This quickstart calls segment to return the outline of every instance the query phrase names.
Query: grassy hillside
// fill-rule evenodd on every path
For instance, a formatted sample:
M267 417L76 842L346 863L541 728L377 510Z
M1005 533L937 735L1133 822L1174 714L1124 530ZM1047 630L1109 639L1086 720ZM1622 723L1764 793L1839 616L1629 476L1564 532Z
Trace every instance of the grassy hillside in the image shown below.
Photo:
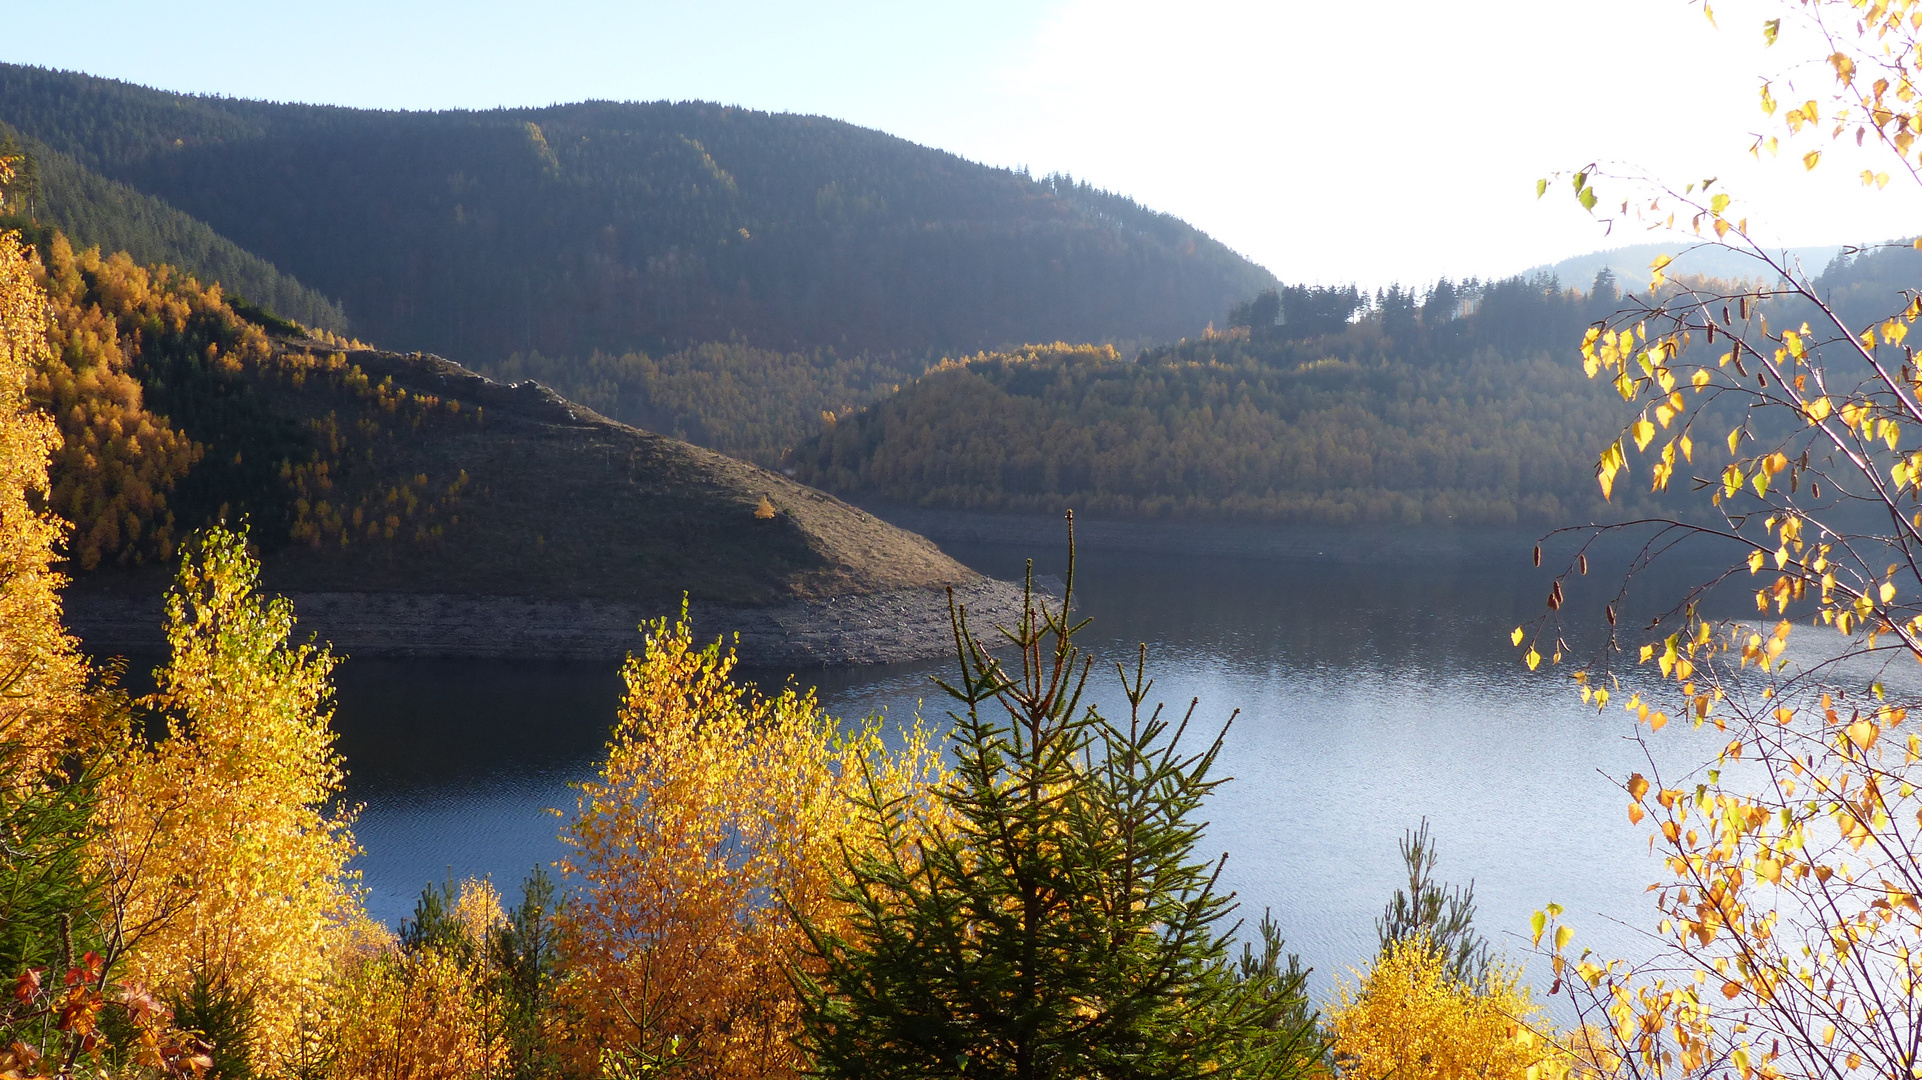
M80 246L97 246L108 252L125 251L138 263L173 265L203 281L222 283L229 293L241 295L268 310L311 327L341 332L348 326L339 305L215 232L211 227L158 199L96 174L70 157L30 140L21 140L0 124L0 155L20 158L21 174L0 197L0 216L9 226L31 228L36 224L58 229Z
M994 169L839 121L696 104L584 104L484 112L381 112L183 96L71 73L0 65L0 119L103 175L165 200L342 302L358 336L398 347L428 349L483 364L520 352L569 357L737 338L759 348L889 353L986 348L1029 340L1145 340L1189 335L1223 314L1233 300L1274 284L1271 276L1186 224L1082 185Z
M247 521L278 589L651 599L680 596L750 604L969 581L973 575L926 542L789 479L671 438L619 425L531 383L505 387L436 357L376 351L327 335L291 334L255 320L187 274L74 247L57 232L39 250L41 277L53 302L55 357L36 376L30 395L60 423L65 444L53 467L52 507L76 525L70 552L75 568L107 584L120 577L149 584L184 532L213 520Z

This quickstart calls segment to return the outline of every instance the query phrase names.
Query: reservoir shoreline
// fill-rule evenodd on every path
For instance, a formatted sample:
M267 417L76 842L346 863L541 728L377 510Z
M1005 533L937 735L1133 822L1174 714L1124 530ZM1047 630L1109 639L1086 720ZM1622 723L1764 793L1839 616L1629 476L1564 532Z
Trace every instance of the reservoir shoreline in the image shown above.
M641 643L638 629L645 621L678 614L677 602L410 593L289 592L298 619L297 641L313 635L339 653L357 657L594 660L618 661ZM687 608L697 640L726 636L745 664L802 668L892 664L944 656L953 653L947 589L930 587L857 594L753 607L694 601ZM72 590L65 601L68 624L94 655L155 653L163 648L161 596L87 591ZM955 600L985 624L1013 622L1022 608L1020 585L982 577L953 590Z

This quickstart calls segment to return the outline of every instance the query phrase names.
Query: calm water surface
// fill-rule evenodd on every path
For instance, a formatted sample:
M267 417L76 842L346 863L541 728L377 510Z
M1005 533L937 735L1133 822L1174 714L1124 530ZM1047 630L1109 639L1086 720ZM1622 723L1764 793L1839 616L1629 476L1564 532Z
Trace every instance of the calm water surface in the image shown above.
M1332 555L1285 558L1184 558L1083 550L1078 604L1093 620L1084 642L1106 660L1132 659L1137 642L1147 642L1157 696L1180 708L1199 697L1197 716L1217 725L1239 708L1221 764L1231 781L1209 804L1208 849L1230 853L1224 878L1252 918L1271 908L1291 948L1315 968L1318 993L1374 952L1374 920L1403 876L1396 841L1425 816L1439 844L1443 879L1474 884L1484 934L1519 955L1530 914L1552 900L1565 905L1583 940L1620 956L1642 951L1634 927L1651 925L1645 887L1657 875L1644 828L1626 822L1624 796L1607 779L1647 767L1622 713L1585 710L1564 678L1523 671L1506 639L1514 625L1540 611L1547 582L1522 541L1438 557L1406 556L1369 565ZM358 861L375 915L391 922L406 916L426 882L488 874L512 898L529 869L559 856L557 811L573 807L571 783L590 776L620 695L612 665L350 661L340 671L338 720L352 799L365 805L356 832L367 853ZM939 663L837 671L751 673L766 683L794 675L839 716L942 717L945 706L929 675L948 669ZM1060 553L949 545L954 556L985 572L1015 578L1031 553L1043 573L1061 573ZM1708 751L1701 735L1671 727L1657 739L1656 753L1681 759ZM1115 678L1097 682L1096 701L1122 704Z

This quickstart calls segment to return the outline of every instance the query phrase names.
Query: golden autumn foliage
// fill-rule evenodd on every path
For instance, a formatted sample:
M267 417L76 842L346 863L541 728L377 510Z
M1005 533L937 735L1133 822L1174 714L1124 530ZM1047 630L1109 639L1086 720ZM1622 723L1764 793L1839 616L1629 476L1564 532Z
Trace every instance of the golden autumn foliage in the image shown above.
M932 752L918 731L901 752L885 752L875 726L842 734L811 696L789 688L770 698L730 680L736 657L717 643L696 648L685 615L648 626L644 651L625 665L626 696L600 776L582 786L579 810L563 835L570 848L561 865L582 887L560 918L563 961L569 973L560 997L578 1025L570 1052L577 1069L671 1058L694 1075L719 1078L793 1077L804 1069L794 1044L799 1005L786 971L800 956L803 937L795 916L830 925L829 888L845 844L856 849L869 839L851 833L853 791L869 769L884 789L906 797L939 774Z
M54 424L32 406L28 393L33 374L48 361L48 303L35 278L33 259L14 233L0 233L0 881L0 958L10 987L0 1009L0 1072L10 1076L70 1076L100 1066L106 1023L118 1025L115 1051L124 1074L197 1075L208 1061L197 1044L173 1028L170 1010L145 989L121 980L117 913L86 862L94 786L113 749L123 699L91 671L61 624L60 576L51 570L65 525L42 509L48 492L47 459L60 440ZM10 176L8 162L0 159L0 184Z
M329 725L333 656L323 649L290 643L295 619L289 602L257 593L258 565L246 555L244 536L216 528L185 559L165 607L170 658L156 673L158 690L141 703L165 720L165 737L135 747L104 787L98 857L115 881L126 882L123 900L133 975L162 991L179 992L194 975L218 978L256 1006L256 1058L269 1065L296 1054L298 1027L323 1006L327 981L365 926L346 865L356 849L345 817L329 806L340 792L341 772Z
M1600 489L1610 497L1640 470L1648 488L1703 491L1699 515L1651 521L1646 553L1704 539L1754 622L1716 616L1706 584L1662 601L1644 639L1620 643L1573 674L1585 702L1625 707L1647 752L1648 770L1620 778L1630 822L1647 825L1665 869L1650 889L1658 909L1654 956L1635 962L1578 951L1557 907L1536 914L1534 932L1594 1040L1627 1074L1644 1077L1913 1077L1922 983L1922 735L1902 727L1922 704L1908 666L1922 655L1922 372L1908 339L1922 314L1910 273L1844 305L1756 237L1736 196L1712 180L1675 189L1615 179L1586 168L1571 177L1578 201L1594 213L1609 182L1630 189L1610 221L1675 229L1684 245L1718 244L1753 256L1765 289L1668 280L1670 255L1653 260L1649 301L1589 329L1580 346L1585 374L1608 384L1637 414L1596 462ZM1922 5L1912 0L1806 0L1779 3L1761 26L1764 42L1796 52L1786 74L1762 84L1761 107L1772 120L1752 149L1772 156L1791 140L1851 142L1889 167L1863 169L1860 182L1879 189L1895 174L1921 180ZM1531 669L1568 652L1555 613L1588 566L1579 551L1552 584L1548 614L1513 635ZM1675 762L1655 741L1670 723L1694 727L1720 746L1710 758ZM1616 647L1634 650L1634 672L1610 670ZM1797 157L1803 169L1817 169L1824 151L1816 145ZM1862 258L1912 253L1899 241ZM1608 527L1585 527L1583 548Z
M56 423L62 437L52 464L51 508L73 524L69 556L80 569L171 559L182 533L223 516L215 504L253 514L256 524L311 547L397 539L432 545L457 518L466 475L433 476L392 464L397 443L429 423L478 422L478 411L432 395L417 395L367 375L344 351L361 345L325 332L292 328L306 337L279 341L237 310L217 284L206 285L170 266L139 266L127 254L74 249L57 231L48 237L35 274L51 299L50 351L36 358L30 396ZM181 481L198 468L216 470L201 492L201 506L179 506ZM264 408L262 393L301 396L297 421Z
M28 393L37 370L47 363L49 314L44 293L36 285L32 254L10 233L0 235L0 743L6 747L5 780L18 782L39 776L70 748L77 720L86 713L85 668L72 640L62 628L59 590L65 580L51 569L63 523L42 509L48 490L47 459L60 440L56 426L33 406Z
M167 267L143 268L123 253L103 258L97 248L75 253L65 237L56 233L50 241L42 275L53 308L52 354L36 373L32 396L60 425L63 442L54 459L53 508L75 525L70 556L85 570L107 561L127 563L171 558L179 536L167 496L205 452L203 448L147 407L135 366L142 349L160 336L204 338L209 357L225 349L261 353L267 348L263 334L225 312L218 288L205 289Z
M487 881L463 880L451 915L460 932L460 948L430 947L404 952L388 945L350 961L328 1005L334 1023L323 1035L332 1052L329 1074L335 1080L467 1080L500 1075L509 1058L502 990L490 974L484 948L505 921L497 893Z
M1575 1060L1549 1033L1546 1016L1519 981L1519 972L1492 962L1478 984L1449 977L1447 958L1424 937L1391 944L1354 986L1341 981L1329 1018L1333 1057L1342 1076L1361 1080L1549 1080L1570 1075Z

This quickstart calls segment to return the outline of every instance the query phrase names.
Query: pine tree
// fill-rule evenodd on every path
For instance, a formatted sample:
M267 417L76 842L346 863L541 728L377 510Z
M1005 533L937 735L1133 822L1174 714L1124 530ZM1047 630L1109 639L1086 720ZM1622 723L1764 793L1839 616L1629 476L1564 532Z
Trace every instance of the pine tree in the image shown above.
M941 684L963 707L953 718L954 776L942 790L946 821L932 827L875 787L861 809L889 841L882 853L848 857L837 895L853 913L840 933L810 925L811 961L795 974L805 1001L803 1044L824 1077L1150 1077L1298 1075L1318 1048L1294 963L1286 976L1278 970L1279 940L1239 973L1229 960L1231 895L1216 890L1222 864L1196 858L1205 825L1195 819L1204 798L1222 781L1210 777L1226 728L1196 754L1182 744L1195 707L1178 724L1143 706L1153 685L1145 677L1145 645L1131 674L1120 668L1129 709L1125 721L1111 721L1083 700L1093 662L1074 642L1072 535L1067 590L1059 607L1035 596L1031 577L1021 622L1002 632L1021 655L1019 672L1007 672L957 609L952 619L962 673L957 684Z
M1439 859L1425 817L1417 830L1408 830L1399 846L1410 881L1406 890L1397 889L1376 924L1383 956L1400 944L1423 938L1443 958L1446 977L1459 982L1478 983L1489 968L1490 945L1474 929L1475 902L1473 881L1466 886L1441 886L1432 878Z

